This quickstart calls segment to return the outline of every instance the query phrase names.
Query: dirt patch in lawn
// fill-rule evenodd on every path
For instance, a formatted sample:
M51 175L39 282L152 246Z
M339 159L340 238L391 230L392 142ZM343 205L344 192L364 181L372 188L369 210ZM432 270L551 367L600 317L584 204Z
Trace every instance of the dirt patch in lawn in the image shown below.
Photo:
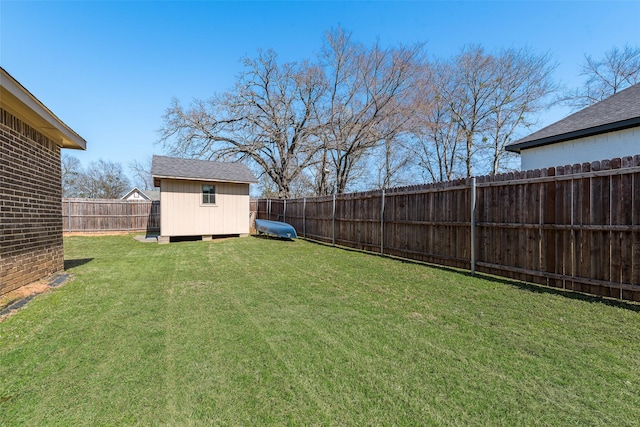
M70 277L68 274L55 274L47 278L27 285L26 285L2 295L0 295L0 322L1 322L22 307L32 299L38 295L43 293L54 287L59 286L67 282Z

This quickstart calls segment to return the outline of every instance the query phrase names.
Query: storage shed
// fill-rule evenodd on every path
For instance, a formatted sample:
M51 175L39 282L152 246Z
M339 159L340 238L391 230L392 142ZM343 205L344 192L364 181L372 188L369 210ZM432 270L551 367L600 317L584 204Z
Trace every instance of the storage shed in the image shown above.
M0 294L4 294L25 285L39 280L64 269L62 216L61 148L86 149L86 141L57 117L41 102L6 71L0 67Z
M168 243L172 237L201 236L203 240L210 239L214 236L248 236L250 227L249 184L259 182L248 167L240 163L217 162L161 156L153 156L151 173L156 187L160 187L160 232L159 243Z

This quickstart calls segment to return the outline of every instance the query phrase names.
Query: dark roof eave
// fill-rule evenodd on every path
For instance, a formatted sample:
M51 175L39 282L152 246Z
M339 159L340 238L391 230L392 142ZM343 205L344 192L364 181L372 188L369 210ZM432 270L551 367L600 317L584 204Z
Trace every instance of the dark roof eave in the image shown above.
M606 124L599 126L575 131L563 134L550 136L548 137L510 144L505 147L506 150L512 152L519 153L524 149L528 149L553 144L579 138L601 134L630 128L640 126L640 117L636 117L627 120Z
M218 179L211 178L189 177L168 176L158 175L151 175L154 181L163 179L184 180L192 181L209 182L222 182L226 183L249 184L255 184L259 181L240 180Z

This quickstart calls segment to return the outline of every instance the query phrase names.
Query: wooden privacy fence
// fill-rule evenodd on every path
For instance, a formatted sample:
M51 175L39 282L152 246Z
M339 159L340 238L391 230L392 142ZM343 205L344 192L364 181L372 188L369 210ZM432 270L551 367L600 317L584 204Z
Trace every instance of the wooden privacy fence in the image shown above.
M84 233L99 232L160 232L160 201L129 201L125 200L65 198L62 201L63 231Z
M384 254L487 273L550 286L604 296L640 301L640 156L547 169L472 178L457 181L333 196L285 200L258 200L257 218L286 221L295 227L301 237Z

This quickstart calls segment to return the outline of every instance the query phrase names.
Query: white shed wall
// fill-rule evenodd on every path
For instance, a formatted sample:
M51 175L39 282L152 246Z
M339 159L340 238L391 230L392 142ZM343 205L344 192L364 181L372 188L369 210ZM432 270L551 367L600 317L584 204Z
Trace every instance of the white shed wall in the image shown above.
M160 202L161 218L161 236L231 235L236 234L248 234L250 225L249 218L250 213L249 198L249 184L243 184L212 182L200 182L162 179L161 184ZM203 184L214 184L216 188L216 205L202 204L202 195L201 190Z
M544 168L596 161L640 154L640 128L636 127L619 131L582 138L530 149L522 150L521 155L521 170L527 170Z

